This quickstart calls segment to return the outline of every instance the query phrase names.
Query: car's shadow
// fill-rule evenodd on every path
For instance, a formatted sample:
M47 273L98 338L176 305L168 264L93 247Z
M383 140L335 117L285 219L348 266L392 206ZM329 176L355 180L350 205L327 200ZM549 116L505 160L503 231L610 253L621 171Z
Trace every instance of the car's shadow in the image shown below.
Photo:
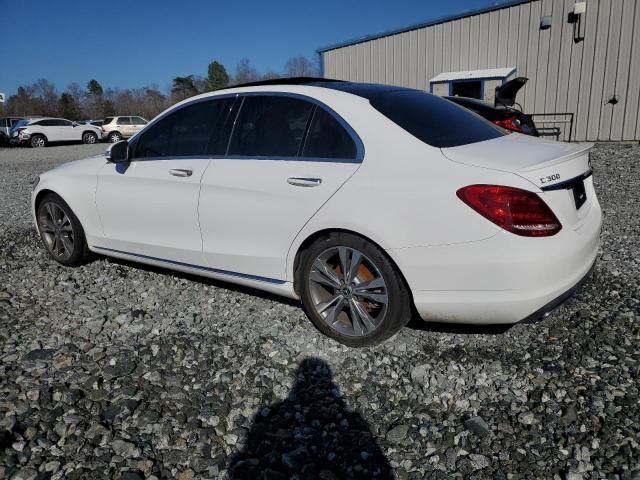
M253 288L184 272L118 258L97 256L96 259L102 259L114 264L142 270L163 275L170 275L187 280L261 298L295 307L301 308L301 302ZM496 324L486 325L444 323L438 322L429 322L422 320L415 311L406 327L412 330L439 333L499 335L509 330L513 325Z
M122 259L114 257L96 256L96 260L105 260L114 264L163 275L169 275L191 281L253 296L293 306L300 307L300 303L298 301L246 286L189 273L137 262Z

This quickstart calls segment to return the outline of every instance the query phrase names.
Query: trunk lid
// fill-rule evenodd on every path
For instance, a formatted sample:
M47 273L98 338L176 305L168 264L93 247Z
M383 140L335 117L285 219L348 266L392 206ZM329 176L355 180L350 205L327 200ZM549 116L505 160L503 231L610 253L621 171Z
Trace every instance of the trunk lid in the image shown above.
M468 165L513 173L526 179L541 190L539 194L565 224L569 224L578 229L589 212L591 204L595 200L589 160L589 151L593 145L582 143L565 143L513 133L496 139L450 148L441 149L443 154L452 161Z
M508 106L514 106L517 92L528 82L528 78L524 77L517 77L495 88L495 96L494 105L497 106L501 105Z

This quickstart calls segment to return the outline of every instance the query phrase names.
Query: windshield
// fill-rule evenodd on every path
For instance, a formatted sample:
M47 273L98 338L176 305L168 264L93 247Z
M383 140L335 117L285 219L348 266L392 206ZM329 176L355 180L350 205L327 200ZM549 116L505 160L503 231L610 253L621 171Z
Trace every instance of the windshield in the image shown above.
M420 140L429 145L440 148L452 147L474 143L497 138L505 135L504 131L478 115L454 103L443 98L416 90L395 90L378 94L370 97L371 105L395 123Z
M11 126L11 131L13 131L20 127L27 125L30 122L27 120L19 120L12 128Z

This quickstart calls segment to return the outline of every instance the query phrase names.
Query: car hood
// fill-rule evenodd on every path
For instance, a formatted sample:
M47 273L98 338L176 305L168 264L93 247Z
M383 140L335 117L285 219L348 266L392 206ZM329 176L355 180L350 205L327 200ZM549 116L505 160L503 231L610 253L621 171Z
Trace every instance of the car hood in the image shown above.
M48 172L61 173L97 174L99 170L106 162L104 154L94 156L84 159L69 162L59 165Z

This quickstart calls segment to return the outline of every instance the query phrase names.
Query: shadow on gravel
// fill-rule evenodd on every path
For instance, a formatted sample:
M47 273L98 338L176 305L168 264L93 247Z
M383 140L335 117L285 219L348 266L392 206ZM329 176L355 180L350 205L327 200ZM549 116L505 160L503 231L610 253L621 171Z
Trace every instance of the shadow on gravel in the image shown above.
M304 480L355 479L393 479L391 467L374 438L366 421L357 413L348 410L340 396L339 389L333 381L330 367L323 361L316 358L306 358L300 365L296 373L296 382L287 398L283 401L261 409L257 412L242 449L230 459L229 478L233 480L247 480L288 479L295 475Z
M284 297L276 295L249 287L202 276L136 262L126 260L113 257L96 256L94 260L105 260L115 265L119 265L154 273L173 276L195 282L229 290L236 292L254 296L297 307L301 306L300 302Z
M494 324L486 325L464 324L460 324L433 322L428 322L423 320L415 314L408 324L407 328L420 331L442 333L498 335L505 333L515 325L509 324Z

